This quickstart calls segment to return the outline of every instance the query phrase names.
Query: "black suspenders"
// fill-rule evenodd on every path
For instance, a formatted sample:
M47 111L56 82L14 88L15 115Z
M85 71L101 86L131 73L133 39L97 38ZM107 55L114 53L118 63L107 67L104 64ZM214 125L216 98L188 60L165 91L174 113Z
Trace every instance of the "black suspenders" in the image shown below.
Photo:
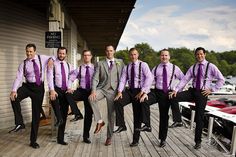
M139 72L138 79L139 77L138 83L139 81L139 87L141 87L141 74L142 70L141 65L142 62L140 62L139 65ZM129 65L128 63L126 72L127 80L129 80L129 77L128 70L130 63Z
M171 89L171 85L174 75L175 70L175 66L173 63L172 73L171 78L169 84L168 88L169 86ZM156 83L157 81L157 77L156 74L158 65L157 67L156 65L154 72L154 77ZM156 88L156 87L155 86L155 88Z
M37 55L39 60L40 66L40 79L42 76L42 66L41 59L40 55ZM27 79L26 76L26 60L25 58L23 68L23 72L25 79Z
M203 85L201 89L204 87L205 87L206 82L207 78L208 70L210 62L208 62L207 65L205 73L205 74L204 78L205 76L204 80ZM194 64L193 69L193 75L194 79L193 77L194 80L193 83L196 79L195 70L196 64Z
M77 77L79 82L79 86L80 85L81 75L82 64L81 66L80 64L79 68L79 72Z

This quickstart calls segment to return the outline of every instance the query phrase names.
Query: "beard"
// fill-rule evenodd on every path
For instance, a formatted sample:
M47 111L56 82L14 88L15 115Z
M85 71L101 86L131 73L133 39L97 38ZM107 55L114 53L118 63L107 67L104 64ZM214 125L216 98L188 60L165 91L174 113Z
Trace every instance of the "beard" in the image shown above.
M59 57L57 58L61 61L65 60L65 57Z

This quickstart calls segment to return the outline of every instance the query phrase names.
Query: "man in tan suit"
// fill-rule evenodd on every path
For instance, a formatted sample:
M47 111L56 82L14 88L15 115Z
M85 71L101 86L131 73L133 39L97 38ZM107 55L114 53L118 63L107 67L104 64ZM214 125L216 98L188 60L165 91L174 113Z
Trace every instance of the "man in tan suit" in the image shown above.
M107 103L108 119L107 134L107 138L105 144L106 146L111 145L111 139L113 134L114 122L114 100L115 96L117 93L117 89L119 80L124 64L122 60L114 58L114 55L115 51L113 45L109 45L105 47L106 57L106 59L97 63L95 67L95 70L94 75L92 81L92 91L90 97L89 95L89 100L94 113L95 121L97 121L96 129L95 129L94 133L97 134L105 124L105 122L103 121L99 110L98 103L101 99L106 98Z

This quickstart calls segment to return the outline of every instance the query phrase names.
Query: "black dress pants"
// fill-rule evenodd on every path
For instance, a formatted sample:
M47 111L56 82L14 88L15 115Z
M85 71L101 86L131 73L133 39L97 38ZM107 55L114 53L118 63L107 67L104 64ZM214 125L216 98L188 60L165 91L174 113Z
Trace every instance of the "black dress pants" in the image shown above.
M85 110L84 117L84 125L83 134L83 138L89 138L90 136L89 134L92 122L92 119L93 111L90 104L88 100L88 98L91 92L91 90L84 89L80 88L78 88L72 93L74 94L67 93L66 95L68 103L69 101L70 106L77 106L76 102L74 101L83 101L84 103L84 112Z
M159 139L165 141L167 137L168 127L168 122L169 118L168 111L169 113L169 108L171 104L170 100L168 98L168 93L164 93L163 90L155 89L153 89L148 95L148 100L145 101L141 104L142 108L142 119L144 124L148 126L150 126L150 105L157 103L158 103L159 109Z
M125 126L124 115L124 107L130 103L132 103L133 113L134 129L133 138L133 142L139 142L140 135L140 131L136 131L136 128L140 128L141 126L141 104L138 99L137 101L135 97L140 91L140 89L129 89L122 92L122 99L120 99L114 102L115 109L116 115L116 125L124 127Z
M56 99L56 100L51 101L52 105L55 106L59 106L60 111L63 122L58 128L57 141L64 141L64 134L66 125L68 110L68 106L69 106L68 102L66 98L66 94L65 92L67 91L63 90L59 89L61 88L55 87L55 91L57 92L58 96Z
M178 93L177 92L177 96L171 101L179 102L184 101L191 102L195 102L195 119L196 123L195 134L195 139L194 139L196 143L197 143L201 142L202 128L203 130L204 122L204 115L205 109L207 102L207 97L203 96L201 92L203 91L201 90L199 91L194 88L189 88L189 90Z
M36 142L37 138L39 125L40 119L40 111L41 111L44 94L44 83L40 83L42 84L39 86L35 84L37 83L23 83L21 87L17 89L17 99L16 97L15 101L11 101L12 106L15 118L15 124L18 125L24 125L23 118L22 116L20 102L24 99L28 97L30 97L32 106L32 115L31 132L30 139L31 143L32 143Z

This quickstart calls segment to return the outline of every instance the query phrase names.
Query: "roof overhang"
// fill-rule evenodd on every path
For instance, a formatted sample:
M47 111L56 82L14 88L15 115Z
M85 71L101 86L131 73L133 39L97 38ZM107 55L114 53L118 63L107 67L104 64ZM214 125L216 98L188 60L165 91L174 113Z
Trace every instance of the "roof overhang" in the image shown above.
M92 50L94 54L99 55L104 55L104 47L109 44L113 45L116 48L118 44L125 27L130 15L132 10L134 7L136 0L76 0L63 0L63 4L68 12L72 17L76 24L81 35L87 42L88 47Z
M59 0L64 8L69 14L75 22L78 28L78 30L83 39L86 40L88 48L91 49L96 56L104 55L104 49L106 45L111 44L116 48L118 44L125 27L130 15L132 10L134 7L136 0ZM51 0L12 0L28 6L29 6L47 14L49 5Z

